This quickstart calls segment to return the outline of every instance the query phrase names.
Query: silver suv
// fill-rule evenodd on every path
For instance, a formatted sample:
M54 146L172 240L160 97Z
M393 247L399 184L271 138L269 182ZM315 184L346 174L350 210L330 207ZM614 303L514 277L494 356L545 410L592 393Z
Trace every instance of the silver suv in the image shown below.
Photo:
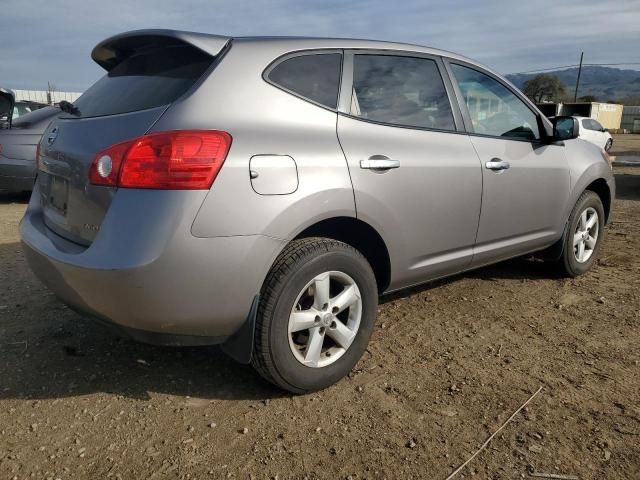
M66 303L83 314L113 325L143 341L172 345L222 344L225 351L239 361L252 363L264 378L291 392L302 393L326 387L346 375L363 354L374 326L379 295L516 256L539 252L571 277L587 271L595 261L614 196L614 181L605 153L578 138L575 119L557 116L551 124L511 83L473 61L451 53L418 46L362 40L290 38L237 38L164 30L147 30L119 34L96 45L91 57L108 72L47 128L39 146L37 183L20 229L26 256L34 273Z

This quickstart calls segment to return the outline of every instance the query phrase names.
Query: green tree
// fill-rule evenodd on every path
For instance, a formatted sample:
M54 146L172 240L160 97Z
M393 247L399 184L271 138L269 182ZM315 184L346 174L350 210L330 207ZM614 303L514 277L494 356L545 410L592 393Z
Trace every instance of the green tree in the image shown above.
M537 103L545 101L561 101L566 95L566 87L557 76L548 74L540 74L526 81L523 87L523 93L529 97L533 101Z

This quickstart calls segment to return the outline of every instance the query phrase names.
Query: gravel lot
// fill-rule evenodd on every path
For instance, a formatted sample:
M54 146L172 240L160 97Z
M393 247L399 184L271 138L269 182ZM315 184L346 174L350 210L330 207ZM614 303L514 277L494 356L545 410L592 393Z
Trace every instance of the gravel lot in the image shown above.
M20 249L17 225L26 205L24 197L0 198L0 478L120 478L124 479L151 478L410 478L443 479L472 454L540 385L544 390L456 478L502 479L529 478L529 471L576 475L581 479L640 479L640 289L640 169L615 169L619 191L614 216L596 269L577 280L557 279L544 264L523 258L463 275L383 300L369 351L350 377L324 392L298 397L286 396L261 380L250 367L234 364L215 348L170 349L142 345L118 337L103 327L87 322L58 302L29 272Z
M633 155L635 156L640 155L640 134L613 134L613 146L610 153L612 155Z

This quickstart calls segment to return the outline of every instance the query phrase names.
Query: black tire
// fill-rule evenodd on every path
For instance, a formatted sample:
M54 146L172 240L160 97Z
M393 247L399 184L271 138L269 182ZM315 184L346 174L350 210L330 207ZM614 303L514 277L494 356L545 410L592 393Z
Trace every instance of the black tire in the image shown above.
M345 243L330 239L314 237L294 240L279 255L266 278L261 293L257 316L252 365L266 380L287 391L298 394L319 390L334 384L349 373L365 351L375 323L378 295L375 277L370 265L360 252ZM341 357L329 365L319 368L313 368L303 364L295 357L289 344L288 322L292 310L302 289L316 276L329 271L343 272L352 278L360 291L362 306L360 325L353 341Z
M586 272L591 268L595 261L601 246L604 234L604 222L605 218L604 209L600 198L595 192L587 190L581 195L573 209L568 221L568 229L564 241L564 245L561 257L557 260L557 266L560 274L564 276L575 277ZM574 250L573 239L578 227L580 216L587 208L592 208L597 212L598 218L598 233L595 246L589 259L581 263L577 259Z
M611 149L613 141L612 139L608 139L606 143L604 148L607 153Z

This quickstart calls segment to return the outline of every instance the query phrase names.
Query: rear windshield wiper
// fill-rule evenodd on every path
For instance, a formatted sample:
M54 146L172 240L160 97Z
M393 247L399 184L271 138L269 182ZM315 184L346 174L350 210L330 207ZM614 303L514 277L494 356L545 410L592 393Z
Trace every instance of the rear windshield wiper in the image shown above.
M81 112L80 111L73 103L66 101L62 100L58 105L61 110L66 113L77 116L80 116Z

